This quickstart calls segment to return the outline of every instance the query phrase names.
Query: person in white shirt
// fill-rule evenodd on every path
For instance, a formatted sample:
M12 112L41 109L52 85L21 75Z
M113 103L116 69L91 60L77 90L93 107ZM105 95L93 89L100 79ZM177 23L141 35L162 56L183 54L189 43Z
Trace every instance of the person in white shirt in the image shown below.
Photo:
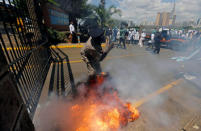
M151 39L152 43L154 43L154 39L155 35L153 32L151 35Z
M127 41L128 39L128 44L131 44L132 36L132 32L130 30L128 33Z
M136 32L134 36L134 43L137 44L139 40L139 32Z
M75 29L72 21L69 26L71 35L73 32L75 32Z
M70 23L69 27L72 38L72 43L77 43L77 38L74 25L73 26L73 22L70 22Z
M141 48L142 46L143 48L143 43L145 39L146 35L143 31L140 36L139 44Z
M142 32L142 39L144 42L146 35L146 33Z
M154 42L155 34L153 32L151 35L151 47L153 50L154 44L155 40Z
M134 42L135 30L132 30L131 35L131 43L134 44Z

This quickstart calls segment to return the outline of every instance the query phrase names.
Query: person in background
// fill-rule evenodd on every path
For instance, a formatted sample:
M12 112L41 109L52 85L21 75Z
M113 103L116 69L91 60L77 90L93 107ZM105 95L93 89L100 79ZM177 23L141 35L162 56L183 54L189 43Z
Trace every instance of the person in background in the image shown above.
M126 40L126 31L127 33L126 29L125 29L122 27L121 26L120 33L119 46L120 48L121 46L122 48L121 43L123 43L123 48L126 49L126 44L125 46Z
M115 28L113 30L113 41L116 42L117 40L117 36L118 30L119 29Z
M134 36L134 42L136 45L139 41L139 38L140 36L138 31L137 31Z
M144 42L146 37L146 33L144 32L142 32L142 43L144 46Z
M135 30L133 28L131 31L131 44L134 44L134 40Z
M120 29L118 27L117 34L117 39L119 42L120 38Z
M111 28L106 28L106 36L108 40L111 40L112 36L112 32Z
M132 31L130 29L128 32L128 38L127 36L128 44L131 44L132 38Z
M155 41L154 42L155 34L153 32L151 35L151 45L150 45L152 49L153 49Z
M155 47L154 52L155 54L159 54L160 50L160 45L161 43L160 42L162 38L161 35L161 33L157 32L155 35L154 39L155 43L154 41Z
M109 28L109 39L113 39L112 38L113 33L111 28Z
M128 39L129 33L129 29L125 29L125 43L129 43L129 39L128 41L129 37Z
M140 33L139 42L139 46L142 47L143 47L143 40L142 33Z
M73 22L70 22L69 28L71 36L72 36L72 43L77 43L77 38L74 25L73 26Z

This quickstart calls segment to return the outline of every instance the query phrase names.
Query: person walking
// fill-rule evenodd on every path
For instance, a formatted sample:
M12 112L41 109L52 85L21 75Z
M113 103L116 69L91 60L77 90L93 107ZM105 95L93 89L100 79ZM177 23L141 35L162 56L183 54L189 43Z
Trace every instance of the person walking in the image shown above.
M154 41L155 47L154 52L155 54L159 54L160 50L160 45L161 43L160 42L162 38L160 33L158 32L157 32L154 38L155 43Z
M121 44L122 43L123 43L123 48L126 49L126 44L125 46L126 38L126 30L122 27L121 26L120 33L120 38L119 43L119 47L122 47Z
M70 30L70 34L72 38L72 42L71 40L72 43L77 43L77 38L74 25L73 26L73 22L70 22L69 28Z
M139 42L139 46L142 47L143 47L143 38L142 33L140 33Z

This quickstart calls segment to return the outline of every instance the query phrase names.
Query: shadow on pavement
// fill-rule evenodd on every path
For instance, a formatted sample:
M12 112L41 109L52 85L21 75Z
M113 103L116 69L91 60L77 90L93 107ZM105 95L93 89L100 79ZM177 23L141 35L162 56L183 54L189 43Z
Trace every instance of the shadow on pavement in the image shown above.
M69 60L68 55L64 53L61 49L57 48L55 49L51 49L51 51L53 59L53 63L52 68L50 81L48 95L50 96L51 93L55 93L58 96L66 96L73 95L75 91L75 87L74 78L71 67Z

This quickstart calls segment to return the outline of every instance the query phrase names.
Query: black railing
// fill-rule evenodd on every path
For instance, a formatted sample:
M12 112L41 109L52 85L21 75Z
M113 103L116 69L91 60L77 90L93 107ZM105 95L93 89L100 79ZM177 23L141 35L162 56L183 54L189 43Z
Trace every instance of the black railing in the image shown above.
M50 66L51 58L49 48L46 48L48 44L48 40L46 39L45 32L42 32L41 28L40 17L40 9L39 5L36 0L3 0L0 3L0 43L7 60L9 71L13 73L15 77L17 84L18 90L22 98L24 103L26 106L31 118L33 118L34 113L40 97L43 85L47 75Z

